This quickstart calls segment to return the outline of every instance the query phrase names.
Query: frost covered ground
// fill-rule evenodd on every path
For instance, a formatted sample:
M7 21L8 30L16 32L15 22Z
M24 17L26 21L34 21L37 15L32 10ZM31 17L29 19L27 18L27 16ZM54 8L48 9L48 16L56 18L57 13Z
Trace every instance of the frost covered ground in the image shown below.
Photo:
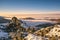
M9 37L7 32L5 32L6 27L7 23L0 23L0 40L9 40L9 38L7 37Z
M27 40L42 40L43 38L44 37L33 35L35 34L27 34L29 35L24 38Z
M22 25L26 28L30 26L33 26L31 27L38 25L39 24L52 23L52 21L42 20L23 20L24 24L23 22L24 25ZM8 38L9 37L7 32L5 32L5 28L8 23L0 23L0 40L4 39L2 38ZM43 37L34 35L32 34L28 34L30 35L25 38L30 38L29 37L29 36L33 38L30 40L42 40L42 38ZM54 21L53 23L55 23ZM26 24L25 25L25 23L26 23ZM7 40L8 40L9 39L7 39ZM30 39L28 39L28 40L29 40Z
M45 36L38 35L30 33L24 38L27 40L60 40L60 25L55 26L57 25L55 25L46 35L45 33ZM39 29L37 33L41 32L40 31ZM45 30L47 28L42 29Z

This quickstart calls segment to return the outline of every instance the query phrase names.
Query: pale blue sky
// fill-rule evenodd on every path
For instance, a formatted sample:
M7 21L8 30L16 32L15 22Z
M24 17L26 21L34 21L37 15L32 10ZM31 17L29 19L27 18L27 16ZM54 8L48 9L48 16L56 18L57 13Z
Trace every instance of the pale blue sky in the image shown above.
M20 12L25 12L29 13L29 11L32 11L33 14L35 11L41 12L56 12L56 10L59 14L60 10L60 0L0 0L0 12L9 12L7 13L11 12L15 12L20 13L18 12L22 13ZM37 13L38 12L36 12L36 13Z

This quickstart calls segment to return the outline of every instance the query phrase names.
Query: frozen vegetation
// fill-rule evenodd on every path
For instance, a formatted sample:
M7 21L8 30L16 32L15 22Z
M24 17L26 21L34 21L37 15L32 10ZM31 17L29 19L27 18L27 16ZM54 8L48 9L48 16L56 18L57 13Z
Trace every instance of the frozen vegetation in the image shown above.
M14 36L17 36L15 34L20 35L20 33L22 33L22 38L20 37L21 39L20 40L55 40L56 39L57 40L58 39L59 40L60 39L60 25L56 25L54 26L55 22L52 22L52 21L47 21L47 20L22 20L23 23L21 23L21 26L24 27L26 31L21 31L21 30L18 30L18 32L16 33L11 32L12 35L9 35L10 33L9 33L5 31L6 30L6 27L8 23L0 23L0 40L14 40L14 39L11 39L10 36L13 36L14 35ZM39 24L39 27L38 27L39 29L37 29L37 30L34 31L34 33L31 28L35 28L35 30ZM48 25L49 24L51 23L52 25L45 27L46 24ZM43 28L42 26L44 26ZM29 28L29 27L31 27ZM56 38L54 39L54 38ZM41 25L42 25L42 26ZM16 39L15 40L16 40Z

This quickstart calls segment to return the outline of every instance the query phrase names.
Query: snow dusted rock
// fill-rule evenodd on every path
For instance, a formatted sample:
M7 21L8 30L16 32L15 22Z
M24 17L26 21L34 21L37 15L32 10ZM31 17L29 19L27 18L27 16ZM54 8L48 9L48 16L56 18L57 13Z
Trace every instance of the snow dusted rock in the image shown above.
M60 25L56 25L59 27L60 27Z
M51 35L57 36L55 35L60 36L60 25L56 25L53 29L51 29L49 33L45 34L51 36L53 36Z
M42 40L42 37L41 36L37 36L33 34L27 34L29 35L24 38L27 40Z

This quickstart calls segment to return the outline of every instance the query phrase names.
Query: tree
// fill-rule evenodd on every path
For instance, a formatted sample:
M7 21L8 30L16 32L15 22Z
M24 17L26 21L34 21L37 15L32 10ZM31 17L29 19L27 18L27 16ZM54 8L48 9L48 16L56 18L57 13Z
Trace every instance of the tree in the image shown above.
M22 40L24 38L22 37L22 33L21 32L25 31L25 28L21 26L21 22L15 17L12 18L12 21L9 24L7 28L8 30L11 30L7 32L12 33L12 35L11 36L13 36L14 35L13 40ZM13 32L13 33L12 32ZM15 34L15 35L14 34Z

